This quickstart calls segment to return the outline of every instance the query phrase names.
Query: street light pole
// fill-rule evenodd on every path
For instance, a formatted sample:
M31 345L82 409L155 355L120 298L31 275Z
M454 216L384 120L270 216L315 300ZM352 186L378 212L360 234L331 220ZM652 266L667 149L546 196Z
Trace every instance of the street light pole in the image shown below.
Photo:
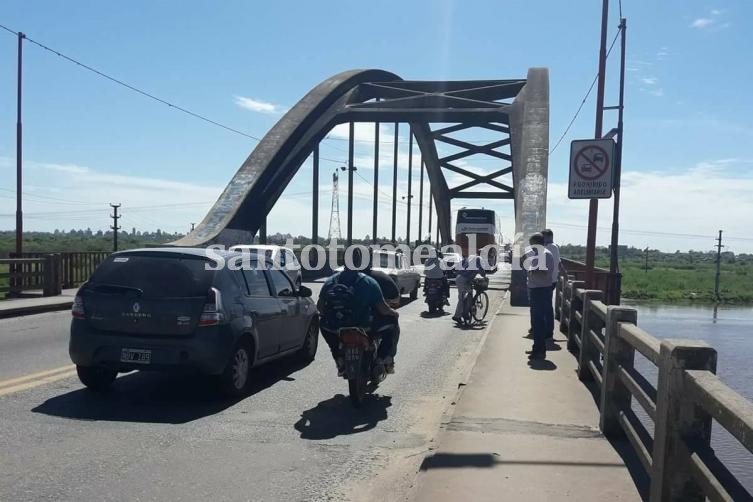
M23 249L23 224L22 201L22 54L23 40L25 36L22 32L18 32L18 42L17 97L17 147L16 164L17 171L16 175L17 187L16 200L17 198L16 217L16 254L20 259Z

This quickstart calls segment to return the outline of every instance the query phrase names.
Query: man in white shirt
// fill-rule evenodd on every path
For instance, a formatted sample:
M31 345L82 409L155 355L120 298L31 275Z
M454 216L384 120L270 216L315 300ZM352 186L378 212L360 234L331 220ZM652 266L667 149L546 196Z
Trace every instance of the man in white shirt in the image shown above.
M550 276L552 285L551 289L552 295L556 289L556 285L558 280L560 264L560 255L559 248L553 241L553 231L550 229L546 229L541 232L544 237L546 249L550 251L553 257L553 265ZM554 319L553 300L551 300L552 309L547 314L548 327L547 336L548 339L553 339L554 331Z

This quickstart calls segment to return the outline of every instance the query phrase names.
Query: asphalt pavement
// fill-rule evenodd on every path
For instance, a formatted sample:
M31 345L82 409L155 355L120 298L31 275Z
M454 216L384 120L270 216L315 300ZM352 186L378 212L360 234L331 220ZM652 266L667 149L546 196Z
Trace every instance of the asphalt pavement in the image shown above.
M347 397L347 382L339 378L323 339L316 360L306 367L284 360L255 370L249 396L231 401L218 397L214 386L202 376L134 373L119 376L110 395L98 395L85 390L76 378L67 355L69 313L63 312L0 320L0 500L27 501L104 500L395 500L407 493L425 453L431 450L442 417L449 409L490 325L464 330L454 327L449 315L428 318L422 298L400 307L401 334L395 374L388 377L361 410L353 410ZM488 320L493 321L509 280L509 271L492 276ZM320 284L310 284L317 295Z

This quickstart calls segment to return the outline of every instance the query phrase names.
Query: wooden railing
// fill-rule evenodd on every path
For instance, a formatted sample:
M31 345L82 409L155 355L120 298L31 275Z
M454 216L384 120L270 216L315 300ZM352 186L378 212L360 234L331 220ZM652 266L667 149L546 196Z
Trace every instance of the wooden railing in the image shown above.
M0 294L7 296L29 295L34 293L46 296L59 295L62 289L74 288L80 285L90 277L98 265L110 254L106 252L62 252L60 253L23 253L19 256L14 253L0 258Z
M61 290L60 283L60 256L55 254L37 258L0 258L0 295L11 297L16 297L31 292L45 296L52 296L60 294Z
M80 285L90 277L99 264L109 256L110 252L63 252L54 254L60 257L60 285L62 289L74 288ZM21 254L20 258L43 259L51 254L48 253L29 252ZM19 258L14 252L9 255L12 258Z
M714 501L753 500L751 495L719 459L710 444L712 423L716 422L741 443L749 452L753 452L753 404L731 389L716 376L717 352L702 341L671 339L659 340L637 326L637 313L636 309L604 304L602 290L584 290L582 282L561 275L558 285L557 303L561 330L568 337L568 348L578 356L578 377L584 381L596 381L600 394L600 428L605 436L612 438L627 437L650 479L650 501L702 501L707 498ZM658 379L655 387L637 370L634 361L636 350L658 369ZM632 410L633 401L639 405L653 424L648 430Z

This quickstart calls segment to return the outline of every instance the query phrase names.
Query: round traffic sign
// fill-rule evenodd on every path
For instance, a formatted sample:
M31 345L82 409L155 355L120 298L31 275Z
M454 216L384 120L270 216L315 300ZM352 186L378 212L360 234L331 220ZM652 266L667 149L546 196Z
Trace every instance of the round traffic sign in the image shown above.
M610 164L609 154L604 149L599 146L593 145L588 145L577 152L573 161L575 171L582 179L593 180L598 178L606 173Z

